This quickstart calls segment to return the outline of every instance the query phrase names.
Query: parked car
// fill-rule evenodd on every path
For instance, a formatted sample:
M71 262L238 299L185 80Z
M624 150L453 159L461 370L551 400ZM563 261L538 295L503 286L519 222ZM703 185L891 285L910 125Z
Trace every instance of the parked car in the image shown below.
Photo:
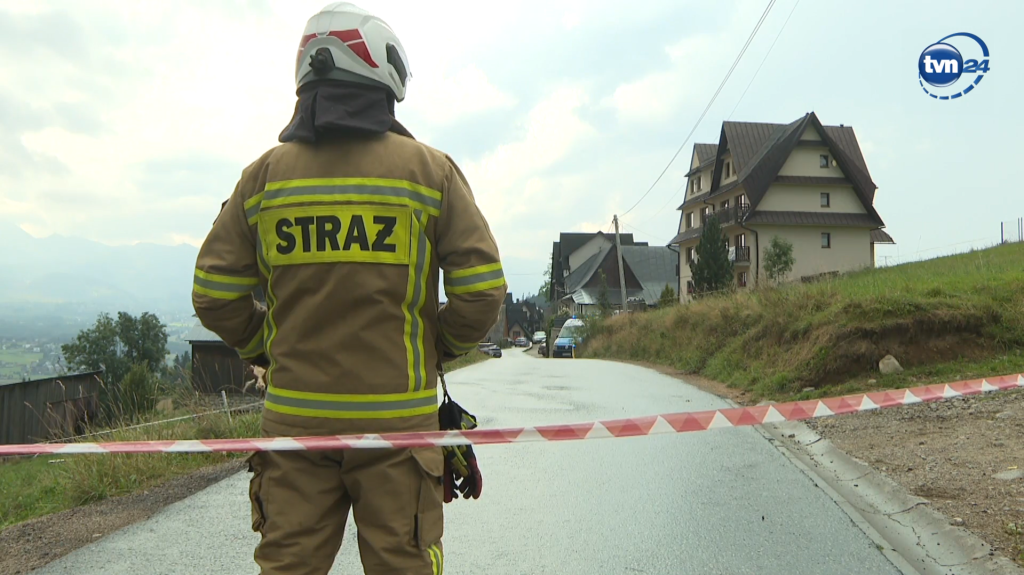
M525 337L519 337L514 341L514 345L517 347L529 347L530 343Z
M582 342L582 336L583 322L576 318L567 320L559 332L558 337L555 339L551 354L553 358L565 357L570 358L574 358L577 345Z
M495 358L502 358L502 352L501 348L497 345L489 342L479 343L478 348L481 352L489 355Z
M538 353L539 355L547 357L547 346L546 342L543 342L537 345Z
M533 343L538 344L546 341L547 334L543 331L538 331L533 334L532 339Z

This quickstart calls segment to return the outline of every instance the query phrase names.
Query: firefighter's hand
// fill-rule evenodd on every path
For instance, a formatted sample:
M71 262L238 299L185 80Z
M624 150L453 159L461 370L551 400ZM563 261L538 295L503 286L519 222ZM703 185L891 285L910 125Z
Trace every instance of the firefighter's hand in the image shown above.
M482 477L472 445L444 447L443 451L445 459L444 472L444 503L449 503L453 500L458 498L460 492L463 499L478 499L482 491Z

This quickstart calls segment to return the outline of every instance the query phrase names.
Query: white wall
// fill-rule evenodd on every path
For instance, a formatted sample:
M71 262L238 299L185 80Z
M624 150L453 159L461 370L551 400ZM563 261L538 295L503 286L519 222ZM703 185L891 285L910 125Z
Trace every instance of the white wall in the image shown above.
M837 166L832 166L833 155L831 151L823 147L817 148L795 147L781 169L778 175L791 176L813 176L836 177L844 177L842 170ZM829 168L820 168L819 156L823 154L829 154Z
M870 233L868 229L837 227L795 226L769 226L758 225L750 227L758 231L761 268L761 281L765 281L764 272L765 251L774 235L778 235L787 239L793 244L795 263L793 269L787 276L786 280L799 280L801 276L805 276L834 271L843 272L853 271L867 267L872 267ZM821 247L821 232L831 233L831 248L825 249ZM748 245L752 239L748 238Z
M824 212L847 213L866 213L865 208L858 198L852 186L822 186L773 184L757 207L758 210L779 211ZM820 193L830 193L830 207L821 207Z
M591 257L599 252L603 246L610 244L613 241L602 235L597 235L569 256L569 267L570 273L584 263Z

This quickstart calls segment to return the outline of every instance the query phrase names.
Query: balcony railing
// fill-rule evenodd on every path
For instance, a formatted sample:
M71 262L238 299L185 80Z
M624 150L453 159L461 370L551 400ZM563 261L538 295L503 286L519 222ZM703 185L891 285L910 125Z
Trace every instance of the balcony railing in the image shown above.
M719 211L701 215L701 221L702 225L706 225L707 221L712 215L716 216L720 224L730 224L739 221L750 212L750 205L746 203L742 203L719 210Z
M731 248L730 249L730 257L734 263L750 263L750 246L736 246Z

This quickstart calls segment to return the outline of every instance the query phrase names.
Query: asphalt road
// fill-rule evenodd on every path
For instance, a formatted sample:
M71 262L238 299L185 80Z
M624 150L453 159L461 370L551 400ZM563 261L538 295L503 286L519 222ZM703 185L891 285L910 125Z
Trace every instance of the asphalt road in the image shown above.
M752 427L675 435L577 442L484 446L477 449L486 484L480 501L456 501L446 507L445 562L447 575L630 574L814 574L898 574L894 567L826 494ZM656 372L622 364L584 360L541 360L508 349L503 357L450 374L450 390L457 401L478 417L483 427L572 422L724 407L722 400ZM250 532L246 474L240 474L169 507L151 519L111 535L38 571L43 574L257 574L252 554L258 536ZM354 524L350 518L346 540L332 574L360 574Z

